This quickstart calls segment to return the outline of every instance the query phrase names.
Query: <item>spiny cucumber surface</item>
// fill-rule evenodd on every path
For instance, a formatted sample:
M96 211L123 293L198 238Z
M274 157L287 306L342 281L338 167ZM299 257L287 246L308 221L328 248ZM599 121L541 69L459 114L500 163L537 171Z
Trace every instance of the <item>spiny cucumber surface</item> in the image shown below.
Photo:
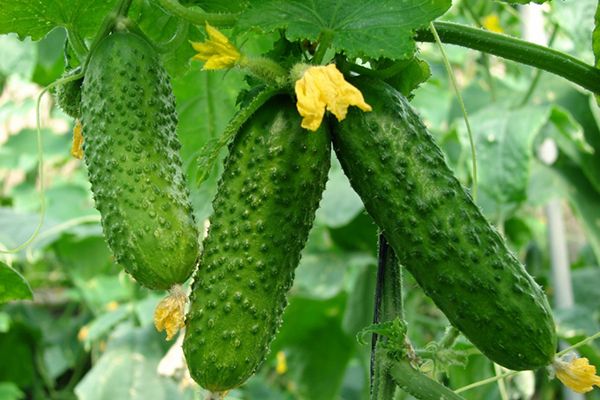
M112 33L100 43L91 57L83 82L81 112L84 141L84 153L96 206L100 212L105 236L116 259L140 284L153 289L167 289L186 280L195 268L199 253L198 236L179 155L180 143L176 134L177 117L174 98L166 71L162 68L158 55L150 43L136 34L126 32Z
M332 120L332 137L335 151L353 187L361 197L368 212L382 229L401 262L452 323L470 339L484 354L497 363L513 370L535 369L551 364L556 348L555 326L545 294L507 247L504 241L486 219L446 164L443 154L413 109L402 95L386 83L377 80L361 78L354 81L374 110L368 114L351 108L346 119L339 123Z
M204 388L214 391L224 391L240 385L258 369L268 352L269 346L280 325L282 313L287 303L286 295L293 282L294 271L297 266L324 189L330 164L330 139L326 129L310 132L300 128L300 118L291 99L286 96L278 96L263 105L240 130L233 142L213 205L214 210L199 269L195 276L183 347L191 375Z

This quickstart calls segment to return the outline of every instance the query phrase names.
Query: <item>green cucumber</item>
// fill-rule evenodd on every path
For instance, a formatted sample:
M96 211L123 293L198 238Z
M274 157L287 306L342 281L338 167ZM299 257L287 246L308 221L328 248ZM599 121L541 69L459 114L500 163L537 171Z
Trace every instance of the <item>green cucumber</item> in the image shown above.
M177 117L174 98L166 71L162 68L158 55L150 43L136 34L121 32L108 35L98 46L92 55L85 74L82 90L81 116L84 140L83 149L96 206L100 212L104 234L117 262L141 284L152 289L167 289L186 280L194 270L199 253L198 234L193 215L179 153L180 143L176 134Z
M213 205L214 210L199 267L193 285L183 347L191 375L202 387L214 391L224 391L240 385L254 373L264 360L270 344L280 325L282 313L287 303L286 295L293 282L294 271L297 266L324 189L330 164L330 138L325 128L311 133L300 127L301 120L291 99L286 96L277 96L267 102L241 128L230 147L230 151Z
M353 187L362 199L368 212L380 227L403 265L408 269L425 292L461 332L489 358L499 364L513 370L535 369L550 364L555 354L556 344L555 324L545 294L507 247L503 239L485 218L447 165L442 152L406 99L392 87L378 80L360 78L353 81L373 108L369 114L352 108L346 119L340 123L332 121L332 138L336 153Z

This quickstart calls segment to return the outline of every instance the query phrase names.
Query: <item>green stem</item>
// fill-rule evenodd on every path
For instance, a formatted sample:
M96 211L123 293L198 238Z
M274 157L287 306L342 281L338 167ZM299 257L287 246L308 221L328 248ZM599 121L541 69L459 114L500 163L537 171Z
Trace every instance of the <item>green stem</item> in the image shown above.
M182 5L176 0L156 0L162 8L170 14L197 25L203 25L207 23L216 27L228 27L233 26L236 22L239 14L221 13L208 13L198 7L186 7Z
M512 37L459 24L444 22L436 22L434 25L442 42L450 44L454 44L481 51L514 61L535 67L558 75L594 93L600 93L600 70L576 58L562 52ZM434 34L428 30L419 30L416 35L417 40L427 42L435 42Z
M321 64L323 60L327 50L330 46L333 40L334 34L333 30L326 29L321 32L319 39L319 44L317 49L314 55L312 60L313 64L317 65Z
M375 324L393 320L397 318L403 318L402 270L393 250L389 245L383 234L379 234L379 241L377 281L375 299L374 320ZM371 353L371 400L386 400L392 398L397 386L388 373L389 363L380 344L380 338L373 333Z
M465 105L449 61L436 28L433 23L430 23L430 30L439 48L452 85L456 94L458 102L462 112L466 127L470 144L470 147L472 159L472 197L474 202L477 202L478 175L475 143L470 123L468 117Z
M86 58L88 53L88 49L83 39L76 30L67 29L67 35L68 41L76 55L81 64Z
M522 107L526 105L529 101L536 89L540 79L543 71L541 69L537 69L534 77L525 95L520 103L519 103L518 107ZM556 38L559 29L559 25L555 23L553 29L551 36L548 43L548 47L552 46Z
M447 349L452 347L460 334L460 331L454 327L453 326L449 326L446 331L444 335L440 340L438 344L441 349Z
M416 398L422 400L437 400L441 399L452 400L465 400L461 396L417 370L413 368L407 360L402 360L392 364L388 371L395 382L402 390L409 393Z

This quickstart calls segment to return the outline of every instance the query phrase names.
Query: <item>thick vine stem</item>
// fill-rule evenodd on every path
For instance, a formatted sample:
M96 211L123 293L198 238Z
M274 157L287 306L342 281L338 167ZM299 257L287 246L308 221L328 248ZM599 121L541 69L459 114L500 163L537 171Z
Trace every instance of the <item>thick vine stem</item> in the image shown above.
M178 0L156 0L161 7L170 14L185 20L196 25L203 25L207 22L216 27L228 27L232 26L236 23L238 15L237 14L223 13L208 13L198 7L186 7L180 4Z
M412 367L409 361L405 360L402 360L391 363L388 373L399 387L406 392L421 400L437 400L441 399L454 400L464 400L463 397L457 394L450 389L430 378Z
M402 273L400 265L393 250L389 245L383 234L379 234L379 239L377 280L375 298L374 321L375 324L393 320L396 318L403 318ZM389 362L383 353L378 335L373 333L371 353L371 399L376 400L392 398L396 385L388 373L389 366L386 364Z
M532 66L558 75L594 93L600 93L600 70L576 58L562 52L509 36L459 24L444 22L435 22L434 25L442 42L461 46L481 51L524 64ZM430 42L435 42L433 34L428 30L419 30L416 35L417 41Z
M82 38L77 31L71 29L67 29L67 37L68 41L76 56L79 62L82 63L86 58L89 50L88 50L87 46Z

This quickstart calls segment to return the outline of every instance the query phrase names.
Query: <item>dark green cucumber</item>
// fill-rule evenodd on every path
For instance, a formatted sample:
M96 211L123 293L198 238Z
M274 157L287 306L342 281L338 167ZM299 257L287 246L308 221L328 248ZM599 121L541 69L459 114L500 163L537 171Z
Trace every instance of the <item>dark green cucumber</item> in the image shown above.
M286 295L290 286L324 189L330 164L330 138L325 128L311 133L300 127L300 118L291 99L286 96L278 96L263 105L240 130L230 148L230 152L213 205L214 210L199 269L196 274L190 298L191 304L186 323L186 332L183 346L191 376L204 388L214 391L224 391L240 385L255 372L265 358L270 344L280 325L282 312L286 305Z
M199 253L198 236L179 155L180 143L176 134L177 116L174 99L168 77L154 49L144 38L132 33L113 33L100 43L91 58L83 81L81 113L84 141L84 154L96 206L100 212L105 236L118 262L141 284L152 289L167 289L186 280L194 270Z
M484 354L497 363L513 370L535 369L550 364L555 353L556 343L555 325L545 294L506 246L505 242L485 218L446 164L443 154L415 112L404 97L389 85L380 81L361 78L354 82L374 110L368 114L352 108L346 119L340 123L333 121L332 137L335 151L353 187L362 199L368 212L382 229L401 262L452 323L470 339Z

